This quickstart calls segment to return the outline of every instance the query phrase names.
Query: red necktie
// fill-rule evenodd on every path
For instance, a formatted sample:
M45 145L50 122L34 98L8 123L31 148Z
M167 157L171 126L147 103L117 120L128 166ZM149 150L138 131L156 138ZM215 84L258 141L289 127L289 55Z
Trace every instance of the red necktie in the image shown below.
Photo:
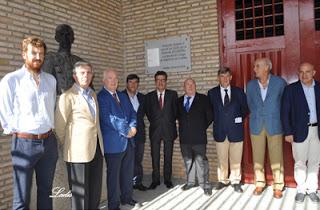
M117 103L119 105L120 105L120 101L118 99L116 93L113 93L113 97Z
M160 109L164 108L163 107L162 93L160 93L159 101Z

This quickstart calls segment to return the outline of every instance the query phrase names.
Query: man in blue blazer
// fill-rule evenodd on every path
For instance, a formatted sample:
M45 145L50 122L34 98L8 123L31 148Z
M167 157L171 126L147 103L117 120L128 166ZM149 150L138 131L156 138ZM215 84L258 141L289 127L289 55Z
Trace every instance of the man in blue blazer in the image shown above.
M128 74L126 81L127 85L125 90L123 91L128 97L134 109L137 114L137 133L134 137L135 147L134 169L133 184L133 188L141 191L145 191L148 189L142 184L143 172L143 167L142 163L144 154L145 139L145 125L144 121L145 111L145 95L139 92L138 91L139 83L140 79L137 74Z
M320 158L320 148L318 119L320 119L320 83L314 80L314 76L316 72L313 65L309 63L302 63L299 68L299 81L293 83L286 87L282 99L282 106L281 115L283 124L285 139L288 142L292 143L292 151L295 162L294 167L294 177L297 184L297 193L295 198L296 202L300 203L304 202L305 195L308 194L312 202L319 202L320 200L317 195L319 166Z
M119 209L120 203L134 206L137 202L131 198L133 190L132 185L132 181L134 166L134 145L133 138L136 133L136 114L128 98L124 93L116 91L118 86L118 79L116 71L112 70L105 70L103 77L104 87L98 92L98 100L100 112L100 123L103 139L105 151L105 158L107 166L107 180L108 202L108 206L109 210ZM121 198L120 195L119 188L121 192Z
M244 131L244 120L248 111L245 93L239 87L230 86L230 82L232 78L230 69L226 67L221 67L218 72L219 85L208 91L208 95L213 113L213 128L214 138L216 142L216 148L218 156L218 179L219 181L214 188L219 190L231 183L236 192L243 192L240 182L241 180L241 164L243 147ZM230 164L230 175L228 180L229 168L229 162Z
M270 162L273 175L273 186L274 192L273 194L275 198L281 198L284 185L283 168L282 132L282 127L280 117L280 109L282 93L287 83L282 78L271 74L272 66L270 59L266 58L260 58L255 61L254 66L254 71L256 78L248 82L247 87L247 102L249 107L250 113L249 123L251 138L253 156L255 179L255 183L256 187L253 194L258 195L262 194L266 184L265 177L264 167L265 147L268 146Z

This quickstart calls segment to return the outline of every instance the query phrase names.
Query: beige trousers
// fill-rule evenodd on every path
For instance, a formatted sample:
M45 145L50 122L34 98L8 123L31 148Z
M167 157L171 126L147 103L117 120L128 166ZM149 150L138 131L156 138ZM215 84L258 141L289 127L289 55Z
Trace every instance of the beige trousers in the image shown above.
M231 184L239 184L241 180L241 163L243 147L243 142L229 142L227 138L226 138L224 142L216 142L216 147L218 158L218 181L227 184L231 181ZM228 180L229 165L229 162L230 164L230 175Z
M265 149L267 144L268 148L271 167L273 175L273 189L277 189L282 190L284 186L284 178L283 171L284 173L283 162L282 135L276 135L270 136L264 127L259 135L251 135L251 139L253 156L254 167L255 179L255 185L258 187L263 187L266 185L264 165Z

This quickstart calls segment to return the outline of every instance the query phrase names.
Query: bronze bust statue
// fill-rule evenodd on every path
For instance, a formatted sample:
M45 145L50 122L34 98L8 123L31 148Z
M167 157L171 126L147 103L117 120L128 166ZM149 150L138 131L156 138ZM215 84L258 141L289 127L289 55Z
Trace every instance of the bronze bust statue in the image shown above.
M55 40L59 43L59 47L58 52L49 52L46 54L44 63L42 69L46 72L50 73L56 78L57 82L57 95L61 95L65 91L67 90L73 85L74 81L72 76L72 72L74 64L78 61L84 60L75 55L71 54L71 47L74 41L74 34L73 30L70 25L65 24L61 24L56 27L55 36Z

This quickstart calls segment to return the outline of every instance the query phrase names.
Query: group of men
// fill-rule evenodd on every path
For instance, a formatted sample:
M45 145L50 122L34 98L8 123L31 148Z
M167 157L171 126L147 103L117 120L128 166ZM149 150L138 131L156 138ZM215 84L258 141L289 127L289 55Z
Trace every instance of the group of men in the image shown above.
M181 190L186 190L199 185L207 196L212 194L212 186L209 182L209 164L206 156L207 130L212 122L218 158L218 182L214 184L213 189L219 190L231 184L235 191L241 193L241 163L244 135L244 120L250 111L250 130L254 164L255 186L254 195L260 195L265 188L264 161L266 144L268 148L273 177L274 198L281 198L284 185L282 144L283 134L286 141L292 143L293 156L295 161L294 174L297 186L296 202L303 202L307 194L313 202L320 202L317 194L320 154L319 129L318 125L320 97L320 84L313 79L316 72L311 63L302 63L299 68L299 81L287 86L282 78L271 74L272 64L268 58L257 59L254 64L254 72L256 77L247 84L246 95L241 88L231 86L232 74L229 68L221 67L218 72L219 85L209 90L207 95L197 93L195 79L189 78L184 81L184 95L179 98L177 92L167 89L167 72L159 71L154 75L155 90L144 95L138 91L139 77L135 74L127 75L127 88L123 91L118 91L118 75L115 70L109 69L103 72L103 86L97 95L91 87L94 72L90 63L80 60L74 65L72 75L75 83L57 98L56 91L56 78L42 70L47 46L40 38L28 37L22 41L22 55L25 63L20 69L5 76L0 83L0 121L5 133L12 135L12 155L14 187L13 209L29 209L33 171L36 173L37 189L37 209L52 209L51 189L58 155L57 140L64 146L63 156L67 166L69 184L72 194L72 209L97 209L100 203L103 157L106 161L107 172L108 209L120 209L120 204L133 206L138 203L132 197L133 189L141 190L154 189L160 184L160 155L161 141L164 146L164 160L163 177L166 188L172 188L172 158L174 141L177 137L176 119L179 124L179 140L188 180ZM152 182L148 188L142 184L143 172L142 162L144 153L145 133L144 115L150 121L149 134L152 162Z

